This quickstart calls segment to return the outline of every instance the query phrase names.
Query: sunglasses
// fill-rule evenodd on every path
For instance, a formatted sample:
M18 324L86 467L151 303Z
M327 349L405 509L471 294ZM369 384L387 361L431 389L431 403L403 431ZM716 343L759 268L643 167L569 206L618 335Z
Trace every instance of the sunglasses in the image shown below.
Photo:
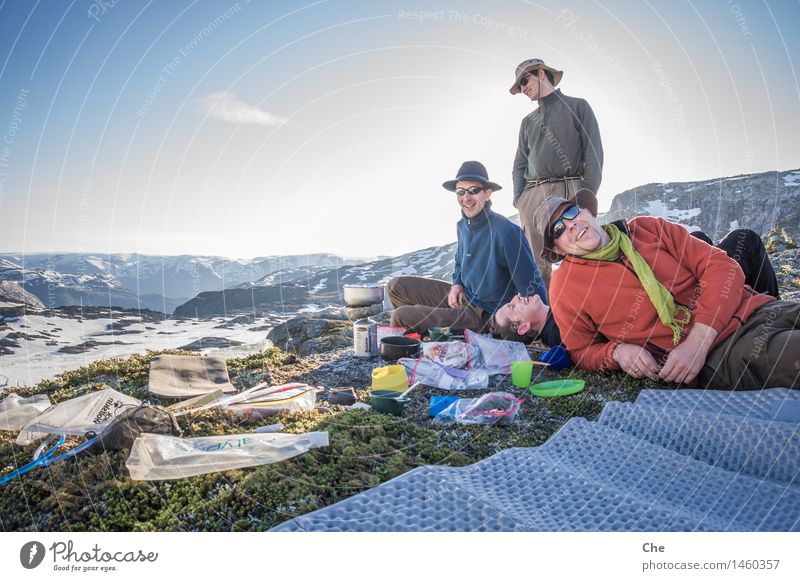
M581 206L574 204L565 209L557 220L553 224L550 229L550 238L554 240L558 239L564 232L566 230L566 226L563 221L566 220L573 220L577 217L581 210Z
M520 87L524 87L527 86L528 82L534 79L538 78L538 74L535 74L531 73L520 81Z
M481 186L473 186L468 188L458 188L454 191L458 197L462 197L468 193L474 196L480 193L486 189L485 187Z

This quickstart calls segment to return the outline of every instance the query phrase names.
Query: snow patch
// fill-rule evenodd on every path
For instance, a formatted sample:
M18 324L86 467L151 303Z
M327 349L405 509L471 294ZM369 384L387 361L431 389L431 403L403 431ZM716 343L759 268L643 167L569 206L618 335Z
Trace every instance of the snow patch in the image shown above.
M679 223L686 226L685 222L701 214L702 210L699 208L694 208L685 210L669 208L660 200L652 200L647 203L642 212L642 214L660 217Z
M324 289L327 281L327 277L325 277L320 280L314 287L309 290L309 294L311 295L315 294Z
M783 176L784 186L787 187L800 186L800 171L794 171Z

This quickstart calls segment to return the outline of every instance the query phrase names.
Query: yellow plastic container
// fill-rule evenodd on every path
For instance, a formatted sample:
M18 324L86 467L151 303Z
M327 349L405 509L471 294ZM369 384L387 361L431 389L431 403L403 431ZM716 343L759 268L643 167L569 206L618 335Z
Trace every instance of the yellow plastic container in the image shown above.
M391 365L373 369L372 374L372 390L385 390L402 392L408 389L408 378L405 368L401 365Z

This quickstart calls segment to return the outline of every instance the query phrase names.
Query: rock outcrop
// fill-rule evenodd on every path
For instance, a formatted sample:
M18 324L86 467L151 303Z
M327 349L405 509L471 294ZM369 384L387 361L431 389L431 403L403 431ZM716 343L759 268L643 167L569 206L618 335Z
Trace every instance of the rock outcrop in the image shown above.
M343 316L332 315L331 314L315 317L299 317L291 319L273 328L267 336L276 346L284 350L297 352L300 357L353 345L352 323Z

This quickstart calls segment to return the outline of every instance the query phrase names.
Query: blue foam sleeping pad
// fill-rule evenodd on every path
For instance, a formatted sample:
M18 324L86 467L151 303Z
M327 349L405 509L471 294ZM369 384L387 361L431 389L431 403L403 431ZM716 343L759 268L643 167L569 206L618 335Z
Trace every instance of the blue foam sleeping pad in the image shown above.
M296 518L272 529L278 531L790 531L800 530L800 487L798 483L796 427L767 418L773 402L794 398L789 394L767 390L746 396L741 392L718 397L663 391L658 396L641 395L648 405L609 403L597 423L574 417L539 448L512 448L465 468L423 466L336 504Z

